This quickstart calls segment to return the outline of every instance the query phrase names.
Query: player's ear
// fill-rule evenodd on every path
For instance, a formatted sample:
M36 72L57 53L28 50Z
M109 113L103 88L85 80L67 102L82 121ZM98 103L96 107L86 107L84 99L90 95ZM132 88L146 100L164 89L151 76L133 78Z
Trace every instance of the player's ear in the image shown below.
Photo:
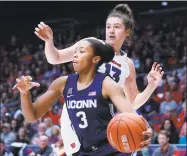
M125 36L129 36L130 34L130 29L126 29L128 30L125 30Z
M101 57L99 56L95 56L92 60L93 63L95 64L99 63L99 62L101 59Z

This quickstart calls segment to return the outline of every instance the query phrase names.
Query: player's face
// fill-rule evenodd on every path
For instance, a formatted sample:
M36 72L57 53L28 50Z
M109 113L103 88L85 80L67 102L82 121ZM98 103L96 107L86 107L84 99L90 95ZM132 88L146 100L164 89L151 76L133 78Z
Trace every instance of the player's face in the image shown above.
M94 57L93 48L92 50L91 44L87 41L82 41L77 47L76 52L74 54L73 63L73 67L75 71L76 72L80 73L81 71L85 71L90 70L90 69L93 64L93 62L92 62Z
M127 34L127 31L125 29L124 23L122 19L117 17L109 17L106 22L106 43L111 44L109 45L115 46L117 45L122 46L123 43Z
M159 142L160 146L163 146L167 144L169 140L165 135L161 134L159 134L158 137L158 144Z

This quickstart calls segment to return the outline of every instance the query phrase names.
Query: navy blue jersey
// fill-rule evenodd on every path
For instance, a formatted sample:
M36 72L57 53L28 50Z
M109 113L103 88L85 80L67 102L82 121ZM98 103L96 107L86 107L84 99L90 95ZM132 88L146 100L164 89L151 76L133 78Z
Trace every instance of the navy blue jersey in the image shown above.
M107 100L103 98L102 91L102 85L103 81L107 75L106 74L96 73L96 74L90 86L84 89L79 91L77 90L77 86L78 74L73 74L69 75L66 84L63 94L66 103L69 116L73 126L81 144L82 148L86 148L102 140L106 139L106 132L107 126L109 122L112 118L110 107Z

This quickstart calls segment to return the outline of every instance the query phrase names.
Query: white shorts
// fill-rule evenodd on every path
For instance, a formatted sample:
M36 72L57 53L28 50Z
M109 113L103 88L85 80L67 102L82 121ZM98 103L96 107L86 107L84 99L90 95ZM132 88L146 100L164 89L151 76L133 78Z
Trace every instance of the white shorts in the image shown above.
M77 135L72 126L67 109L66 105L64 102L61 118L61 135L63 140L64 146L64 150L67 156L71 156L74 153L78 152L80 148L80 144L81 145L78 139Z

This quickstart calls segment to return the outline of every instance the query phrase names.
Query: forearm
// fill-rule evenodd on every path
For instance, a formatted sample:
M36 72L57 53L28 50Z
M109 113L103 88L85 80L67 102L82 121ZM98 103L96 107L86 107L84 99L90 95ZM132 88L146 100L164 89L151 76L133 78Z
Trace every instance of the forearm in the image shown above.
M74 46L69 47L61 50L56 49L54 45L53 41L49 41L45 42L45 53L47 60L50 64L58 64L72 61L73 55L73 54L75 50Z
M24 114L24 118L25 117L27 121L32 122L37 120L36 117L35 113L36 114L34 109L33 104L31 100L30 91L29 91L25 93L21 93L21 107Z
M148 84L144 91L140 93L138 93L135 97L133 101L133 108L136 110L142 106L142 105L146 103L156 88L152 86L149 84Z

